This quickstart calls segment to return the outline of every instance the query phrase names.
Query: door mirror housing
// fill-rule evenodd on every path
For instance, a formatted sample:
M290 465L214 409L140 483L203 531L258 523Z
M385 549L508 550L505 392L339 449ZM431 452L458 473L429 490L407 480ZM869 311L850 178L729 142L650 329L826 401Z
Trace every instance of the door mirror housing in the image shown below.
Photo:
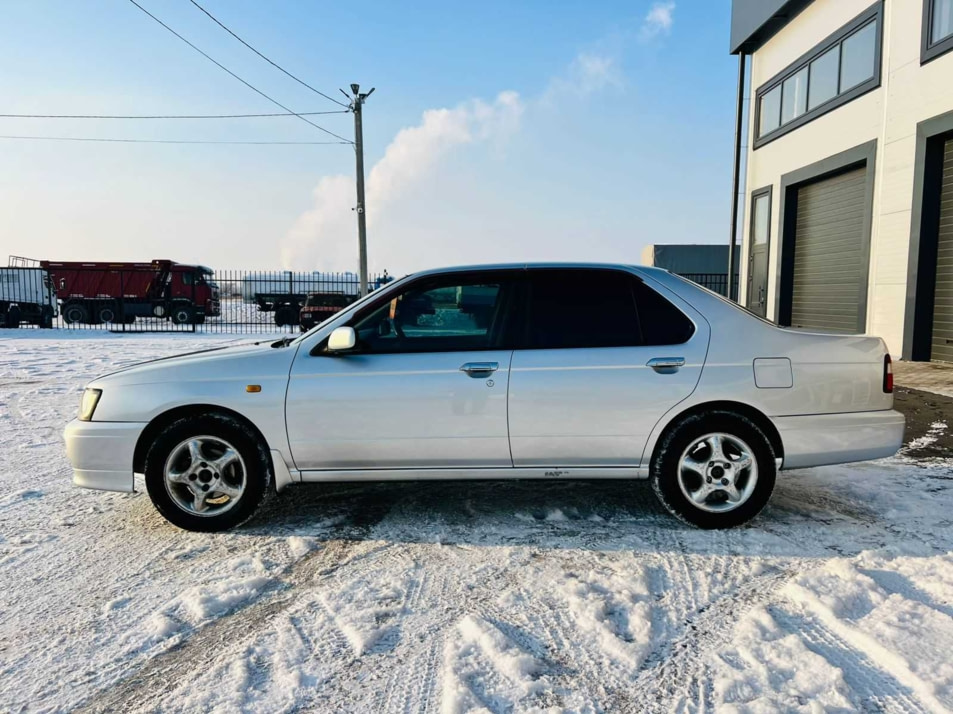
M346 352L354 349L357 342L357 337L354 328L349 326L342 326L334 329L330 335L328 340L327 347L328 351L333 353Z

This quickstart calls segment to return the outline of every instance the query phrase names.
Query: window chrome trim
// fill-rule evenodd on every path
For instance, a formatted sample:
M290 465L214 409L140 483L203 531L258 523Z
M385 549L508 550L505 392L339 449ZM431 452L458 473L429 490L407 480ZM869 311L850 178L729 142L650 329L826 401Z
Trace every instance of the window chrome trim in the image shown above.
M808 51L798 59L757 89L754 98L753 151L769 143L840 107L881 86L883 33L883 0L879 0L875 4ZM761 100L764 95L782 85L784 81L810 65L813 61L833 48L837 47L845 40L871 22L876 22L874 57L874 73L871 78L845 92L841 93L785 124L761 136L757 134L761 124ZM842 66L842 60L838 66L838 85Z
M923 12L921 46L921 66L953 50L953 34L950 35L936 42L931 41L933 13L935 8L936 0L923 0Z

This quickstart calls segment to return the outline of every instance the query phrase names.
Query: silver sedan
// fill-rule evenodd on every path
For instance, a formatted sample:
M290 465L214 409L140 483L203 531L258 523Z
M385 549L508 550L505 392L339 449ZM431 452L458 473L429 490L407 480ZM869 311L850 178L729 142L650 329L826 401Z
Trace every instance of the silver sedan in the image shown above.
M756 516L770 498L778 471L887 457L903 443L904 419L893 407L891 361L884 342L877 337L812 334L783 329L755 317L712 292L662 270L618 265L520 265L440 269L407 276L364 298L297 339L213 350L142 364L96 379L85 390L79 416L65 430L76 485L131 492L139 472L158 511L174 524L190 530L219 531L247 521L268 494L305 482L446 479L649 479L662 504L676 517L702 528L734 527Z

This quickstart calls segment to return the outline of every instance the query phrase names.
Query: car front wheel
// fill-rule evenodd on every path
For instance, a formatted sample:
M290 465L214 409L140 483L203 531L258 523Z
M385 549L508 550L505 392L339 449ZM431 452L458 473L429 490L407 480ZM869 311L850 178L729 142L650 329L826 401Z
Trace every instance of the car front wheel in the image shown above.
M171 523L186 530L208 532L222 531L237 526L251 518L268 492L271 480L271 465L267 451L253 430L240 421L226 415L214 414L198 417L186 417L171 423L158 434L147 452L145 467L145 478L148 493L157 510Z
M755 517L765 506L774 488L776 473L775 453L769 440L758 426L746 417L729 411L712 411L688 417L665 435L652 465L651 476L653 487L662 504L674 515L688 523L705 529L728 528L740 525Z

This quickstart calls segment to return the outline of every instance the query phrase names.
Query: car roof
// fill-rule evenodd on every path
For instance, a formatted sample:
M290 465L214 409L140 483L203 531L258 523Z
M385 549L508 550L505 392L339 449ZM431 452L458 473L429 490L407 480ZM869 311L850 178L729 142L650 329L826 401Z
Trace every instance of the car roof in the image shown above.
M415 277L444 274L454 272L469 272L503 270L560 269L606 269L623 270L629 272L668 273L669 271L658 268L618 263L555 262L526 262L519 263L483 264L455 266L430 269L412 273Z

